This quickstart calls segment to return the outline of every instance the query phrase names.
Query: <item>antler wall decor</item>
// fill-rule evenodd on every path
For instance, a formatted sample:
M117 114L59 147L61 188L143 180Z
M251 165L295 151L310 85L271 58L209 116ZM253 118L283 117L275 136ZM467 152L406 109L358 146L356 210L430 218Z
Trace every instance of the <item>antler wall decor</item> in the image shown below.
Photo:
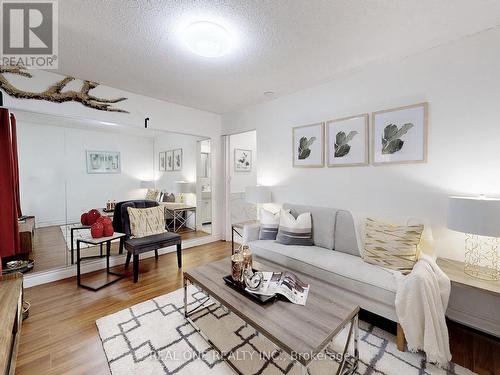
M4 73L9 73L31 78L33 77L23 66L4 65L0 65L0 88L4 90L8 95L21 99L34 99L45 100L60 103L72 101L79 102L87 107L99 110L114 112L128 113L128 111L112 107L112 104L121 102L128 99L124 97L113 99L109 99L99 98L90 94L90 90L96 88L99 84L95 82L84 80L80 91L69 90L67 91L62 91L68 84L76 78L68 76L50 86L49 88L41 92L35 92L23 91L15 87L5 78Z

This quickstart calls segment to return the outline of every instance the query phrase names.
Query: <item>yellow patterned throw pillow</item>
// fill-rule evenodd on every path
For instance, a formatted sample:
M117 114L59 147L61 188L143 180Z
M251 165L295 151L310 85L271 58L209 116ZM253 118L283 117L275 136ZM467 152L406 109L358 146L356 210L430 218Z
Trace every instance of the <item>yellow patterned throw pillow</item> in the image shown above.
M132 237L137 238L168 232L165 228L165 220L164 209L161 205L156 207L146 208L141 208L143 209L128 207L127 209L129 217L131 233Z
M416 225L395 225L381 222L368 218L366 220L366 227L365 242L363 258L366 262L388 268L400 271L411 271L418 258L418 250L424 227L422 224Z

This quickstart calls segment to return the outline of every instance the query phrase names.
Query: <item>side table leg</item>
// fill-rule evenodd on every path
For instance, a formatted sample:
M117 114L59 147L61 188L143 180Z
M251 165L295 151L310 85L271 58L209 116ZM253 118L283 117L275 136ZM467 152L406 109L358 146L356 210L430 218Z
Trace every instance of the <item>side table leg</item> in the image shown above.
M77 277L77 285L80 286L81 284L81 278L80 261L80 242L81 241L77 240Z
M109 275L110 271L110 255L111 245L111 241L107 241L106 244L106 260L107 272Z
M73 228L70 228L70 237L71 243L70 247L71 253L71 264L74 264L74 233Z
M184 276L183 281L184 299L184 317L186 318L188 317L187 308L187 280Z
M231 226L231 235L232 255L234 255L234 228L235 227Z

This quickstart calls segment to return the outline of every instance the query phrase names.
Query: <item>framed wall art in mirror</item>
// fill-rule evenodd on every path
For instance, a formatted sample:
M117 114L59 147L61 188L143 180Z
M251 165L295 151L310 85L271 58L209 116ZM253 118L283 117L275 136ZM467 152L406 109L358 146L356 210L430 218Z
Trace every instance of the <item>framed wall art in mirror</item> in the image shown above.
M176 149L174 150L173 151L173 170L176 171L181 171L182 169L182 161L183 163L182 157L183 159L182 149Z
M166 152L160 152L159 155L159 171L166 171Z
M173 151L171 150L165 152L166 157L166 171L173 171L174 166Z
M87 174L117 174L121 173L121 167L120 152L106 151L87 151Z

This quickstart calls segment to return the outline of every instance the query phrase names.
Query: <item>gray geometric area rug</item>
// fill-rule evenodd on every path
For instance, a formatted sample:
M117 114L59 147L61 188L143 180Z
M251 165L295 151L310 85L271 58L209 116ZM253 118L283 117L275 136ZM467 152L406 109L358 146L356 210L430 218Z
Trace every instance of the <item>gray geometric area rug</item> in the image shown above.
M100 319L96 321L102 343L112 375L144 375L163 374L198 375L202 374L229 375L234 373L224 360L229 360L244 374L280 375L285 374L300 375L301 371L299 367L287 354L280 351L270 342L237 317L215 302L208 307L191 316L197 325L223 353L221 357L183 317L183 289L172 292L136 305ZM452 363L444 370L426 362L424 354L419 353L401 352L397 350L395 336L360 320L359 343L360 360L357 375L412 375L450 375L475 374L460 366ZM326 375L334 374L336 370L335 354L340 352L347 333L347 329L340 333L332 344L328 355L324 355L319 359L315 359L308 369L309 375ZM189 311L207 300L206 296L190 284L188 291Z

